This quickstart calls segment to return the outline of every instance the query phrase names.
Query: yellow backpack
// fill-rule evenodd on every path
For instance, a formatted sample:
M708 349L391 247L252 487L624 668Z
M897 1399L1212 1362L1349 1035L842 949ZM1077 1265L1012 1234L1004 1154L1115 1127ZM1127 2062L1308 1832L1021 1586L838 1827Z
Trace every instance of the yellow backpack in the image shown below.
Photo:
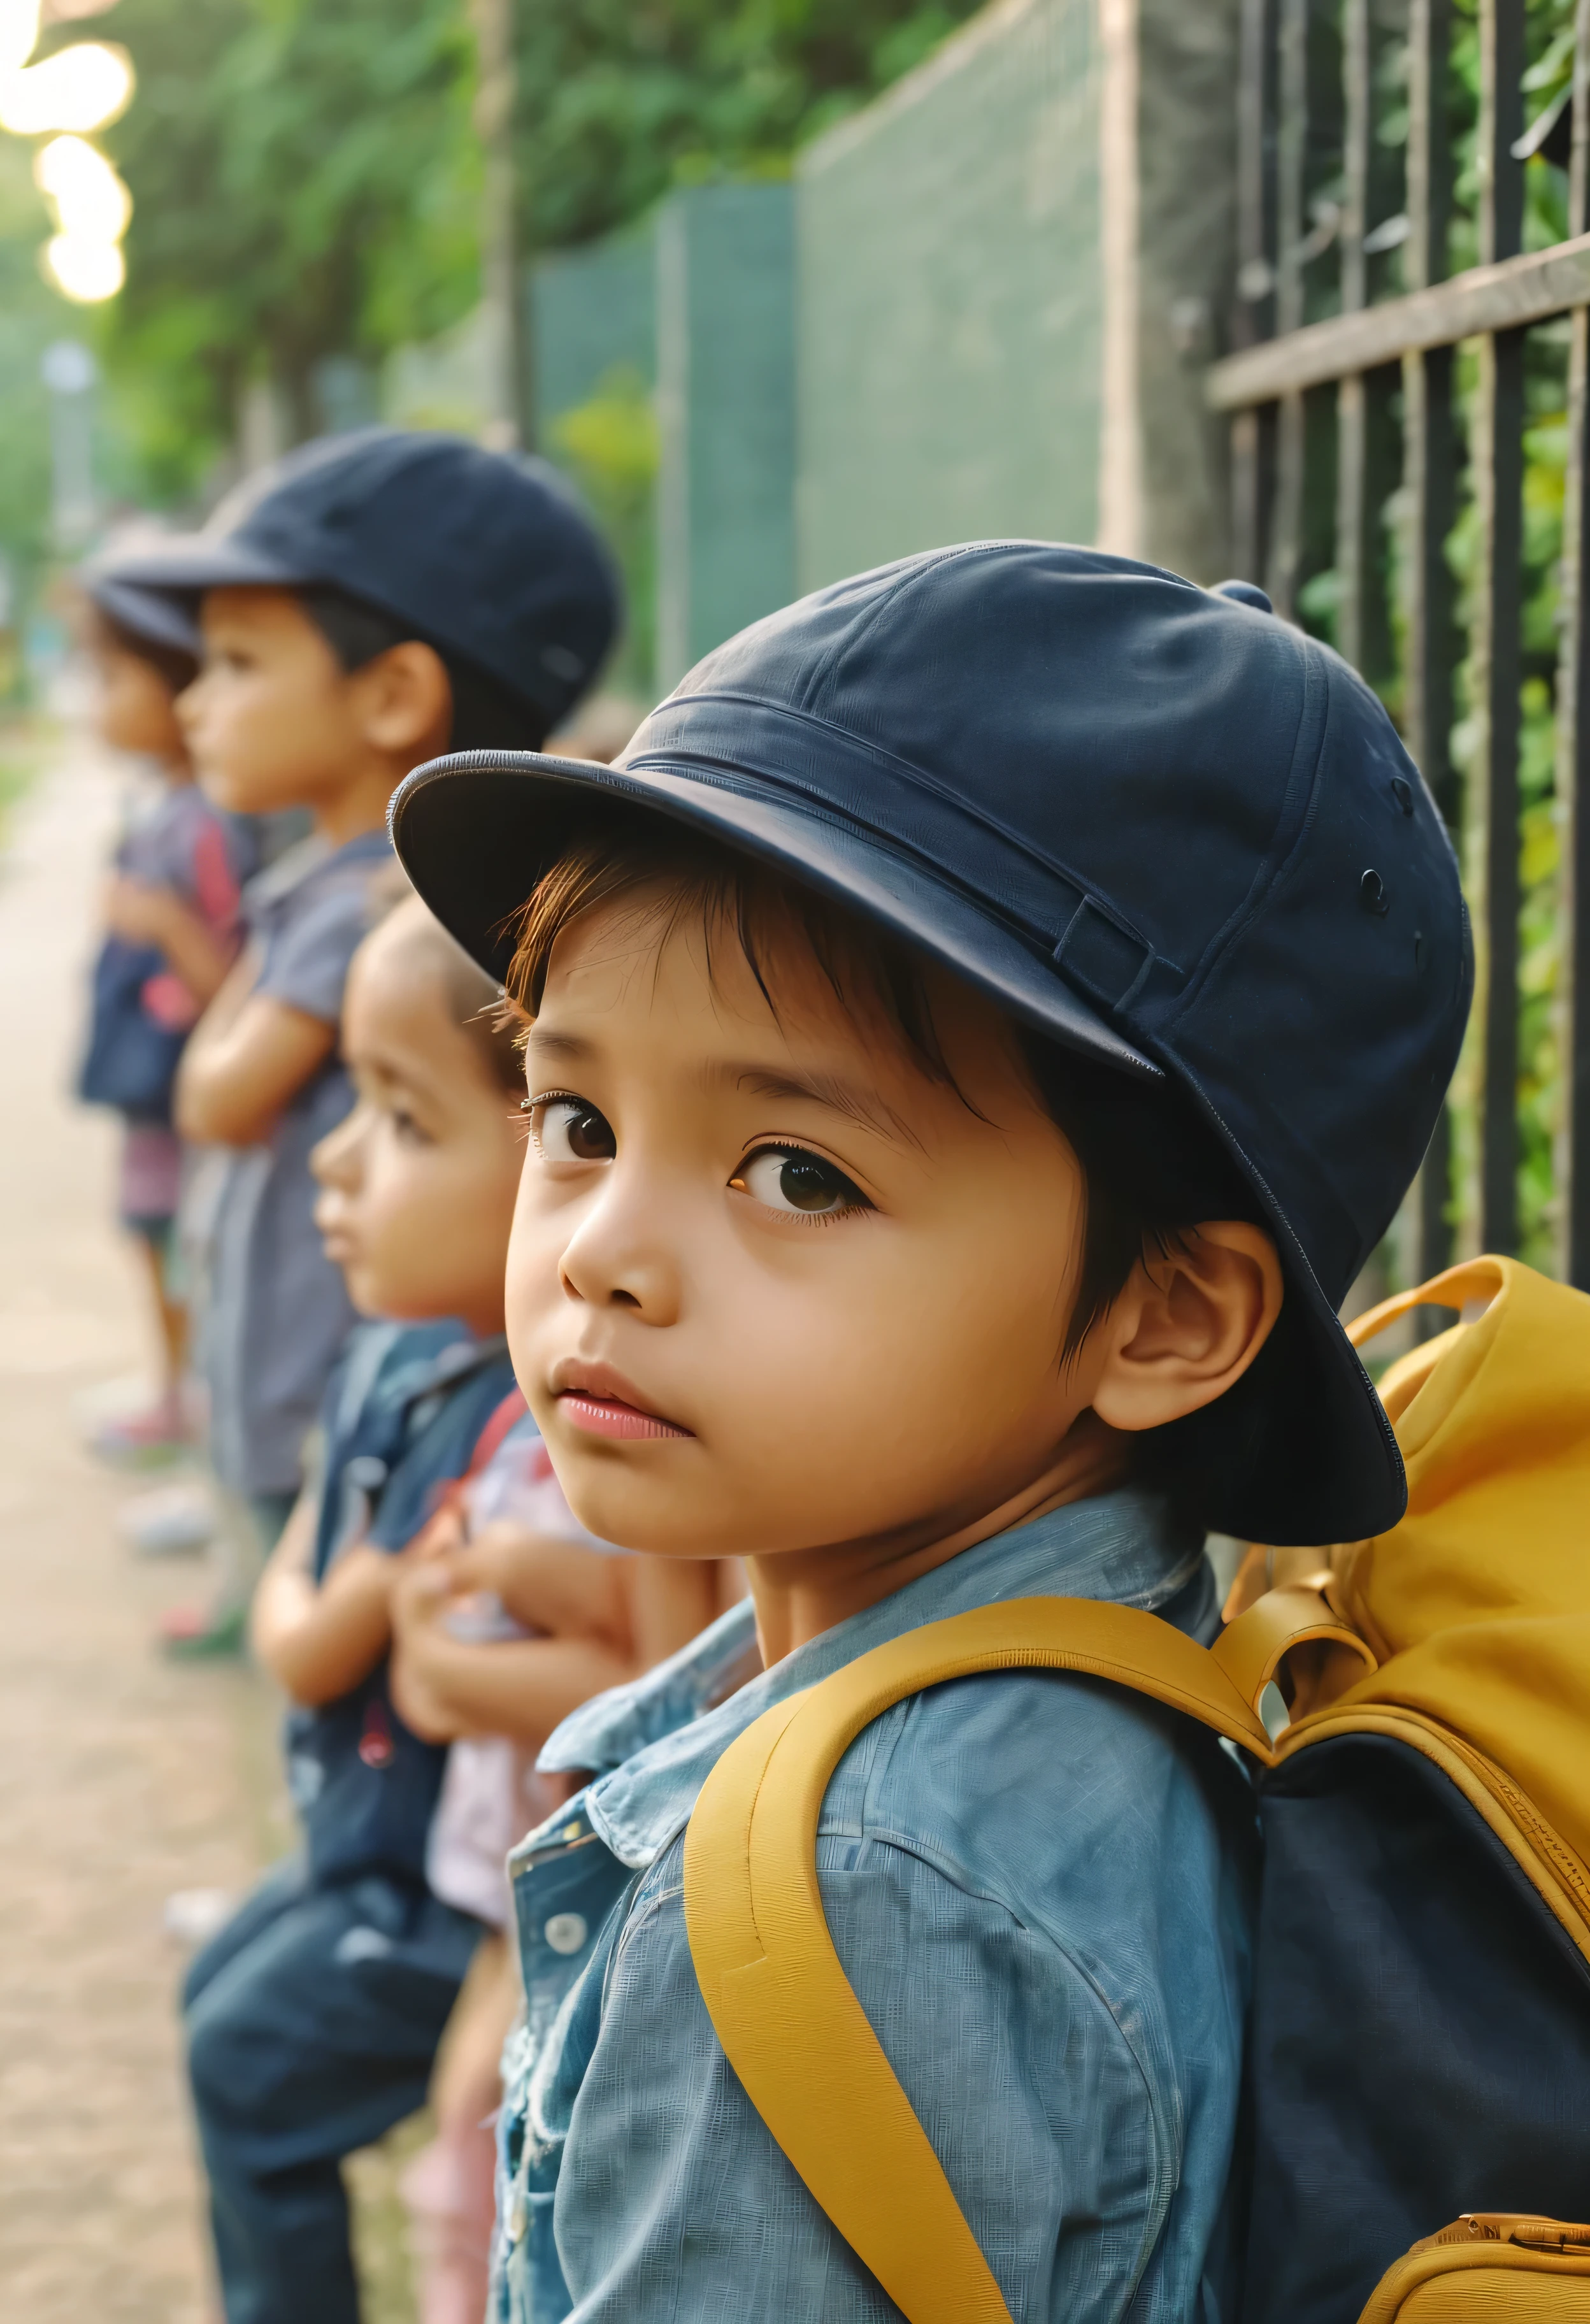
M1413 1351L1381 1384L1409 1472L1409 1510L1393 1533L1336 1550L1305 1579L1267 1591L1206 1650L1151 1614L1098 1601L1040 1598L991 1606L910 1632L766 1713L723 1755L702 1792L685 1839L685 1904L694 1964L714 2028L751 2101L816 2200L912 2324L1008 2324L1009 2311L930 2144L846 1978L826 1928L814 1863L817 1818L837 1763L865 1726L910 1692L972 1673L1035 1665L1089 1673L1152 1695L1230 1738L1257 1766L1266 1845L1252 2060L1258 2119L1246 2324L1590 2324L1590 2228L1549 2214L1590 2211L1590 1299L1501 1258L1460 1267L1359 1319L1359 1344L1420 1302L1485 1311ZM1414 1979L1411 2018L1365 1969L1363 1931L1370 1903L1381 1917L1387 1975ZM1273 1743L1257 1708L1277 1675L1291 1687L1291 1722ZM1521 2172L1538 2210L1508 2209Z

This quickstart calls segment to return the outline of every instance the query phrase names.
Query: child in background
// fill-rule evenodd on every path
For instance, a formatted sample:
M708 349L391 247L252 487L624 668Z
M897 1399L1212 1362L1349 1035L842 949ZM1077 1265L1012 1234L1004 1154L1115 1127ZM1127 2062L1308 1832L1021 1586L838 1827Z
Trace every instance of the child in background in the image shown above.
M319 1153L326 1239L368 1323L353 1335L324 1399L324 1469L304 1494L262 1577L253 1613L256 1653L294 1700L287 1731L290 1782L304 1828L304 1852L274 1870L192 1965L184 1992L191 2079L211 2196L216 2257L229 2324L295 2324L358 2316L339 2160L421 2104L437 2043L482 1930L477 1919L435 1897L425 1884L425 1847L446 1754L412 1733L392 1707L387 1676L391 1594L407 1547L425 1530L439 1491L466 1471L484 1430L514 1386L501 1336L502 1264L519 1163L517 1056L472 1019L491 991L416 906L392 913L363 944L349 977L345 1038L359 1102Z
M427 1537L427 1556L401 1575L392 1592L392 1698L415 1731L452 1745L427 1858L431 1891L478 1916L489 1927L445 2038L429 2098L437 2135L406 2170L401 2185L419 2267L419 2324L479 2324L486 2307L494 2205L494 2118L501 2096L501 2052L519 2006L521 1987L506 1937L510 1904L504 1864L510 1849L571 1793L571 1778L538 1774L534 1759L561 1715L588 1695L636 1676L685 1646L744 1590L738 1562L648 1561L593 1539L570 1514L535 1424L525 1415Z
M522 1150L520 1063L510 1028L494 1023L496 993L416 901L392 910L360 946L348 976L344 1041L358 1098L353 1113L317 1148L317 1220L365 1324L354 1333L324 1401L324 1471L303 1497L262 1576L253 1615L255 1651L294 1700L287 1731L290 1782L304 1828L305 1852L272 1873L191 1967L185 1998L193 2092L211 2190L216 2255L229 2324L354 2324L358 2311L339 2162L421 2105L438 2042L485 1923L474 1893L443 1895L427 1876L446 1746L410 1725L394 1692L390 1655L401 1578L427 1555L437 1506L484 1464L523 1411L501 1341L503 1269ZM545 1643L559 1655L535 1729L544 1733L593 1689L634 1674L633 1656L595 1631Z
M171 603L119 582L113 561L83 570L86 643L97 676L97 725L107 745L146 761L162 786L158 798L132 822L118 848L102 906L107 936L96 964L94 1019L79 1085L82 1097L116 1107L125 1121L119 1173L119 1213L141 1256L158 1331L159 1368L156 1397L145 1410L103 1423L91 1442L102 1458L133 1466L162 1460L182 1450L190 1434L184 1401L188 1315L171 1282L174 1230L183 1172L182 1145L171 1121L172 1090L185 1038L225 978L238 947L240 837L199 791L174 704L197 674L200 641L192 622Z
M309 1152L348 1111L351 1089L336 1050L346 966L365 928L368 882L389 856L383 817L401 775L435 752L508 739L537 743L589 685L616 625L615 589L596 535L550 471L440 436L374 429L295 451L222 506L203 535L169 542L125 568L129 577L199 612L205 668L179 705L188 741L211 798L237 811L309 810L312 835L251 884L244 900L250 943L189 1042L177 1091L178 1124L187 1138L231 1149L209 1231L201 1369L208 1394L209 1458L227 1497L243 1506L259 1552L269 1552L286 1522L299 1486L302 1444L354 1313L314 1229ZM252 1568L234 1527L214 1604L169 1618L168 1644L180 1655L236 1652L243 1645Z

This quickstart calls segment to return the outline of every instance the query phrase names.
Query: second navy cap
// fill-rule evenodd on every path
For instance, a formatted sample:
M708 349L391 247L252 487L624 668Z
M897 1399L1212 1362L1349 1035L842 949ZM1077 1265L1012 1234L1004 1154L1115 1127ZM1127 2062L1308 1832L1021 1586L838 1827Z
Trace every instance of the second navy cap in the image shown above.
M395 618L421 639L465 660L538 714L549 732L593 682L619 625L620 593L612 561L569 485L544 461L488 451L463 439L431 432L372 428L302 446L256 474L220 503L201 532L168 540L117 565L121 582L188 596L218 587L332 586Z

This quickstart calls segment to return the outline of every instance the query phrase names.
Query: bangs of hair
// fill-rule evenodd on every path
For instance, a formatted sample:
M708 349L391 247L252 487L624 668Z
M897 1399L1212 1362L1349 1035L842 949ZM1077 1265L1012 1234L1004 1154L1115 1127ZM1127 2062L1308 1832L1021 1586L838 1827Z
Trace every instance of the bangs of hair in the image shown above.
M930 1080L955 1087L939 1038L921 964L907 945L823 897L727 846L654 816L620 813L572 833L565 850L508 925L515 943L504 988L510 1002L532 1019L540 1010L554 945L574 922L605 906L635 898L644 918L656 920L663 941L686 922L702 927L711 979L715 942L731 938L776 1021L781 1017L771 960L781 941L794 938L814 959L840 1005L849 1010L869 1006Z

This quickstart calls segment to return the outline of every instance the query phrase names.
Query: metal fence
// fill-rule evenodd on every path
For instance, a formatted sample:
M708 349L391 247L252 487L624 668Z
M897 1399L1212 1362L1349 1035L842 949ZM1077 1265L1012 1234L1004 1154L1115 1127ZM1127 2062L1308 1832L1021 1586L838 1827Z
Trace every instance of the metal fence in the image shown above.
M1560 832L1558 1043L1560 1096L1554 1156L1557 1243L1562 1274L1590 1289L1590 706L1586 424L1590 355L1590 0L1577 0L1570 115L1524 124L1525 0L1409 0L1401 23L1374 0L1341 0L1326 21L1316 0L1245 0L1239 103L1240 300L1235 351L1209 374L1209 401L1229 417L1234 537L1240 570L1267 588L1279 612L1295 617L1313 539L1333 558L1335 642L1373 680L1393 687L1408 745L1461 840L1480 971L1469 1042L1473 1164L1454 1193L1448 1124L1437 1134L1417 1195L1411 1266L1433 1273L1460 1240L1501 1252L1518 1247L1520 973L1520 761L1526 342L1532 327L1568 317L1567 444L1555 691L1556 808ZM1447 272L1454 188L1451 56L1454 38L1477 39L1476 265ZM1524 251L1524 167L1554 129L1568 168L1567 239ZM1459 629L1448 548L1461 499L1471 496L1475 549ZM1392 154L1376 97L1405 71L1406 143ZM1466 662L1469 749L1461 776L1452 763L1456 676ZM1311 274L1335 244L1334 312L1310 321ZM1400 550L1388 549L1384 509L1400 482ZM1400 256L1400 287L1383 282L1391 249ZM1310 200L1324 170L1333 198ZM1406 48L1385 72L1387 41ZM1460 359L1467 393L1455 400Z

